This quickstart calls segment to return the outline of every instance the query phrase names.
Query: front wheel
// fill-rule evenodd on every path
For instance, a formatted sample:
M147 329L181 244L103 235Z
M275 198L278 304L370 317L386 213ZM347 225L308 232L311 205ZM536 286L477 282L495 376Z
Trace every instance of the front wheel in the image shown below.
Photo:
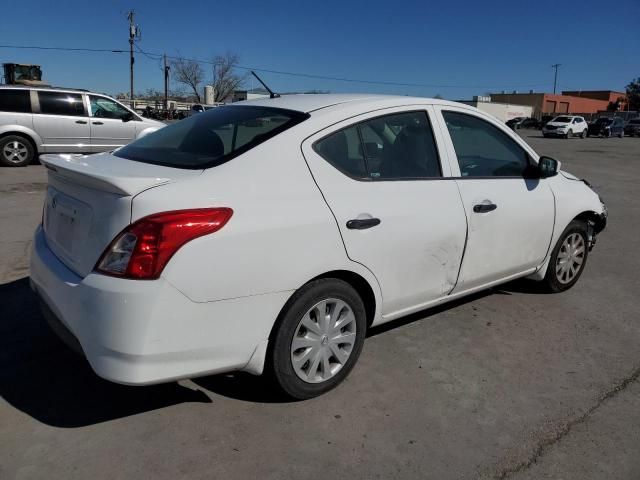
M569 131L568 129L567 135L566 133L565 139L568 139L573 136L573 133L571 129Z
M619 135L619 138L623 138L624 136L624 131L621 131Z
M282 390L288 395L297 399L308 399L322 394L332 389L344 380L357 361L363 346L367 327L365 307L361 298L352 286L340 279L322 279L308 283L296 292L287 304L279 319L279 323L272 337L269 358L269 372Z
M567 290L573 286L578 280L584 270L588 255L588 237L586 224L582 221L574 220L569 224L560 237L552 252L546 274L543 282L550 291L555 293Z

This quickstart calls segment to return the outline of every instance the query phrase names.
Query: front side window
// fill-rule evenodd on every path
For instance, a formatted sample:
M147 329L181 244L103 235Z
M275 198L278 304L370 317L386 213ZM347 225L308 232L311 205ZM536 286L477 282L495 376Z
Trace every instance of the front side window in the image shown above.
M435 178L442 176L437 149L426 111L395 114L374 118L331 134L315 143L314 148L324 159L347 175L361 179L377 180Z
M223 106L187 118L149 134L130 144L115 151L114 155L131 160L177 168L202 169L217 166L245 152L276 135L308 118L308 114L296 111L267 107L241 106Z
M91 115L97 118L118 119L120 120L132 114L128 110L113 100L107 98L90 95L90 99Z
M31 113L31 109L30 92L27 90L22 90L0 89L0 111L6 112L27 113Z
M524 177L529 166L529 159L527 153L511 138L507 134L488 122L472 115L448 111L444 111L443 115L455 150L462 177Z
M83 102L82 95L78 94L60 92L38 91L38 95L41 113L46 114L76 116L85 116L85 110Z

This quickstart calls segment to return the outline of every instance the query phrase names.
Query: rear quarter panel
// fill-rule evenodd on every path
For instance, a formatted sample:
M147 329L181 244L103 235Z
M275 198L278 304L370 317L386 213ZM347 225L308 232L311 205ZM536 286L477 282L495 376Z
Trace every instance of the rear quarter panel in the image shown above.
M312 278L332 270L350 270L363 276L372 287L379 303L380 297L376 280L366 268L348 259L335 220L311 176L300 149L301 141L294 128L256 147L247 153L219 166L209 169L196 179L171 184L148 190L133 200L133 221L153 213L170 210L221 206L233 208L234 213L228 224L218 232L195 240L182 247L169 262L162 276L193 301L204 302L284 291L294 291Z

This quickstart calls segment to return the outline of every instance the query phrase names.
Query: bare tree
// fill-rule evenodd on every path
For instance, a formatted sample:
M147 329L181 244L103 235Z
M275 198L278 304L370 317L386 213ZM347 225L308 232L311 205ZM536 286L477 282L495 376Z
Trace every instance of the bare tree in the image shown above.
M245 81L246 75L238 75L235 70L239 62L239 55L228 51L225 55L216 56L213 61L213 77L212 84L214 88L214 102L220 102L224 101Z
M198 103L201 103L200 86L204 81L205 73L199 62L182 58L178 58L171 63L171 71L174 81L183 84L192 89Z

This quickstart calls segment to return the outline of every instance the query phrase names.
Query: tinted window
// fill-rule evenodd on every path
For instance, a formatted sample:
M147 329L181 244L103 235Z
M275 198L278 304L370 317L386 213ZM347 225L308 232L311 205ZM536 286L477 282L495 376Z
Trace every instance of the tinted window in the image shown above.
M409 112L378 117L337 132L317 142L314 147L319 154L338 169L354 177L384 180L391 179L432 178L441 176L440 164L435 142L426 112Z
M453 143L462 177L495 177L524 176L529 164L528 156L524 150L511 138L507 134L488 122L474 116L453 112L442 112Z
M196 169L217 166L250 149L307 118L307 114L301 112L265 107L241 106L222 106L193 116L170 125L148 135L116 151L113 155L137 161L179 168L191 168Z
M90 100L91 113L93 117L115 119L121 119L131 113L118 103L110 99L91 95Z
M41 113L46 114L60 115L81 116L85 116L85 111L83 103L82 95L71 93L38 91L38 94Z
M552 120L553 122L564 123L569 123L571 122L571 118L569 117L558 117Z
M323 139L316 143L315 148L318 153L336 168L349 175L354 177L363 178L368 176L357 125L349 128L339 131Z
M0 89L0 111L9 112L31 113L30 92L27 90L20 90Z

